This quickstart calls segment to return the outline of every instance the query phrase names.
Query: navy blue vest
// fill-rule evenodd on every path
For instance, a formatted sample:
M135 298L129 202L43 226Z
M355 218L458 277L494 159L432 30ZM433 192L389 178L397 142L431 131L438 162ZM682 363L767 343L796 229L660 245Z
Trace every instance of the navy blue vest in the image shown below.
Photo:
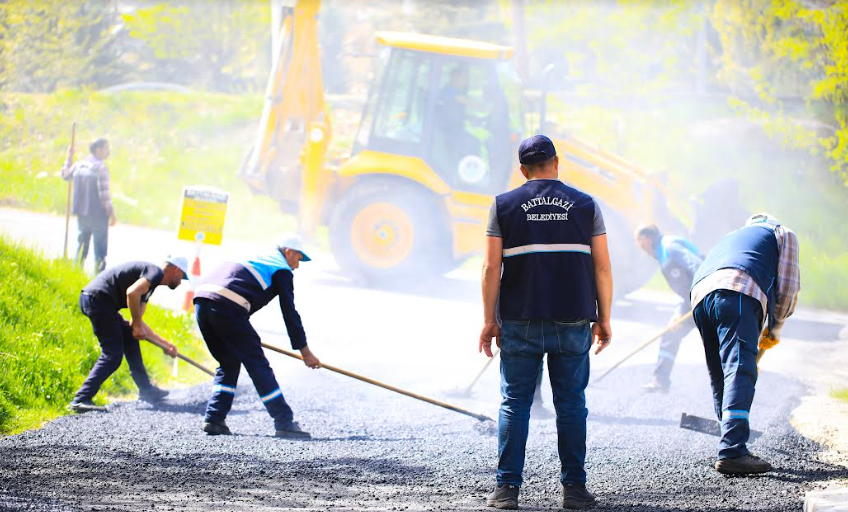
M692 287L711 274L719 270L730 268L743 271L752 277L762 291L766 294L768 301L768 323L769 327L773 326L773 313L776 296L776 284L779 259L778 246L774 230L768 227L755 225L744 227L730 233L720 240L710 252L698 270L693 281Z
M274 273L281 271L292 272L281 250L275 249L270 252L247 261L225 263L213 270L198 287L195 297L213 300L226 300L241 306L251 315L266 305L278 294L272 285Z
M513 320L533 319L564 320L597 319L595 279L590 247L596 203L590 196L555 180L532 180L516 189L496 197L497 215L503 242L503 269L500 294L500 315L502 319Z
M102 169L102 162L91 156L89 157L75 164L73 179L73 214L79 216L88 216L100 219L106 219L108 216L99 194L99 175Z

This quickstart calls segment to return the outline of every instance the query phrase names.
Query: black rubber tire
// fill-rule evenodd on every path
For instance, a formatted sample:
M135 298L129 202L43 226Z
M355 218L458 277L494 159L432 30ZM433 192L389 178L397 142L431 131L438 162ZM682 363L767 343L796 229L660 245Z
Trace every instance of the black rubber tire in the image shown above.
M332 252L344 274L364 285L386 287L404 287L418 283L422 280L443 274L454 266L452 257L450 233L446 214L437 197L427 191L395 182L370 181L351 187L342 197L333 211L330 222L330 240ZM402 209L412 223L412 248L407 257L398 264L389 268L380 268L371 265L355 252L351 238L351 230L354 217L366 206L381 202L390 203Z

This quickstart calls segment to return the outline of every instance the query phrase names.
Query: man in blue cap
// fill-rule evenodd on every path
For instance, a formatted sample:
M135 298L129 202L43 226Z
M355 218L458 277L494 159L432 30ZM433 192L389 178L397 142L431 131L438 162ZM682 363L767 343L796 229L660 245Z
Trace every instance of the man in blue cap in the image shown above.
M668 285L680 298L670 321L672 323L683 315L687 315L691 310L689 293L695 273L703 261L703 256L698 248L689 240L676 236L664 235L657 226L652 224L639 226L636 230L635 236L637 244L647 253L658 261L663 275ZM655 367L653 380L642 388L648 392L667 393L670 387L670 376L683 338L695 328L694 320L688 319L670 330L660 339L658 359Z
M226 263L218 267L198 286L194 301L198 325L211 354L219 363L214 380L213 394L208 402L202 430L210 435L227 435L232 434L225 421L233 402L241 365L245 367L263 403L274 421L275 437L309 439L311 434L302 430L297 422L293 421L293 411L287 403L261 346L260 337L250 323L250 316L277 296L293 350L300 350L305 365L315 369L320 368L320 362L308 346L301 320L294 304L293 273L302 261L310 261L303 248L303 242L298 235L284 237L271 252L243 262Z
M531 404L543 359L546 354L556 416L563 494L562 507L583 508L595 504L595 498L586 488L585 460L587 411L584 392L589 380L589 350L595 338L598 353L610 344L611 337L610 314L612 295L612 277L604 223L600 209L592 197L559 181L557 152L550 139L541 134L523 140L519 148L521 171L528 181L521 187L496 197L491 209L482 279L484 322L478 348L491 358L492 337L501 349L501 384L502 402L499 417L499 458L495 489L487 500L487 506L505 509L517 509L523 470Z
M82 312L88 317L101 347L101 354L90 373L68 408L79 413L91 411L106 412L105 407L94 405L92 400L105 380L119 368L123 357L127 360L131 375L139 390L139 399L155 403L169 393L151 384L143 362L138 339L145 339L155 344L172 357L176 357L177 348L152 330L143 320L147 304L156 287L165 285L174 290L186 278L187 260L183 257L170 257L161 265L138 261L125 263L103 271L81 291L79 304ZM130 308L131 322L127 322L118 312L124 308Z
M691 300L694 305L694 319L702 338L711 384L716 415L721 423L721 436L715 470L727 474L756 474L771 471L772 465L747 451L747 442L750 434L749 415L755 392L757 377L757 357L760 346L771 347L779 341L784 322L794 311L800 286L799 247L795 233L766 213L760 213L749 218L744 227L728 234L710 251L696 273L691 290Z

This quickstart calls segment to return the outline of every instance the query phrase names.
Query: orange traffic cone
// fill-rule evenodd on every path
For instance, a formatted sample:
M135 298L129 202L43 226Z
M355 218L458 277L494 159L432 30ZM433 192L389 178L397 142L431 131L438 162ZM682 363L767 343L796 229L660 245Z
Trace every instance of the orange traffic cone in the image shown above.
M189 277L190 285L186 292L184 297L183 310L189 313L193 312L193 301L195 294L195 288L200 278L201 273L199 255L197 255L194 260L191 269Z

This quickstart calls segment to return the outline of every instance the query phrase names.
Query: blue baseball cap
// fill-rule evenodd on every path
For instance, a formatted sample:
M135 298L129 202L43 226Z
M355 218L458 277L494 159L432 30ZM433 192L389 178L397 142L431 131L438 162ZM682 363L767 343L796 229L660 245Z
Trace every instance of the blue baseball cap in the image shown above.
M556 150L552 141L547 137L543 135L534 135L521 142L518 150L519 162L523 165L531 165L540 163L548 160L556 156Z

